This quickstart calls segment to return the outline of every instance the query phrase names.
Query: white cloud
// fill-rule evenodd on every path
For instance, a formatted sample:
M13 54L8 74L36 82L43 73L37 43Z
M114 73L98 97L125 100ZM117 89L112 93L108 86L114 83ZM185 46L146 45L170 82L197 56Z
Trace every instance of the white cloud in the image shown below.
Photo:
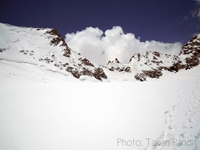
M191 11L192 17L200 17L200 8L196 9Z
M197 2L198 6L196 9L191 11L192 17L196 17L200 18L200 9L199 4L200 6L200 0L194 0Z
M113 59L117 58L123 63L127 63L131 57L132 56L136 53L139 53L147 51L157 51L163 53L171 54L174 55L178 55L181 49L182 45L182 44L177 42L175 43L164 43L156 41L148 41L142 42L138 39L136 38L134 34L130 33L124 33L121 27L117 26L116 26L111 29L107 30L104 32L98 28L89 27L84 30L76 32L77 33L66 34L66 39L65 39L70 48L75 51L79 52L85 57L89 59L94 62L104 65L110 60L115 60Z

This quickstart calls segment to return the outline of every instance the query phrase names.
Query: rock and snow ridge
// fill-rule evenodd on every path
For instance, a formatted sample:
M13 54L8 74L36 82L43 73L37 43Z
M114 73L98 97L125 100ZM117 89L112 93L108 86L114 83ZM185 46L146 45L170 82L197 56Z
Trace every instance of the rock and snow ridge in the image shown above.
M149 78L158 78L163 75L163 71L177 72L181 69L189 69L198 65L199 65L200 51L200 35L194 37L187 43L183 47L179 55L175 56L164 54L154 51L148 51L142 54L140 53L134 54L130 59L129 64L121 64L117 58L113 61L109 61L107 66L104 67L96 64L81 56L81 54L74 51L69 48L67 44L64 40L59 34L56 29L52 29L48 28L44 29L38 28L34 28L18 27L6 24L0 23L0 31L1 35L0 40L0 60L15 61L13 62L27 63L42 66L53 71L68 75L72 75L74 77L82 80L86 76L88 76L101 81L104 80L109 80L109 77L114 75L118 77L118 75L127 80L134 80L145 81ZM127 75L131 76L126 79Z
M0 41L0 60L4 60L30 64L39 65L56 72L60 72L67 75L70 74L79 79L82 76L90 76L96 79L101 80L106 79L107 77L102 68L95 64L84 58L78 53L70 49L63 39L59 34L56 29L52 29L48 28L47 29L33 28L18 27L6 24L0 23L0 34L1 32Z
M130 60L128 64L121 64L116 57L115 61L110 61L108 62L108 66L109 70L113 71L116 70L120 72L122 72L133 73L135 78L138 80L143 81L147 80L147 77L154 78L158 78L163 75L162 71L165 70L172 72L177 72L181 69L185 69L186 70L194 67L198 65L199 65L200 51L200 35L196 36L194 36L190 41L183 46L181 51L179 55L178 56L165 54L162 54L158 52L154 51L149 51L142 53L144 54L138 53L133 55Z

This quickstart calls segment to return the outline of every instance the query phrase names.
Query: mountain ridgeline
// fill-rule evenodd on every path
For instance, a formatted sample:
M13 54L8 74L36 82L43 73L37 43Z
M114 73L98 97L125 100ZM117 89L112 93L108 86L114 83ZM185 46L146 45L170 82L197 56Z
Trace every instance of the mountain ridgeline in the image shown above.
M84 58L78 53L70 49L67 44L57 31L56 29L52 29L48 28L47 29L18 27L10 25L4 24L0 24L0 31L2 31L0 46L0 60L6 60L26 63L38 65L42 66L55 72L60 72L67 75L70 74L75 78L79 78L82 76L88 76L93 77L98 80L108 79L102 68L95 64L89 61L88 59Z
M107 66L109 70L114 71L132 73L134 76L136 80L145 81L146 81L148 77L151 78L158 78L163 75L163 70L171 72L175 72L175 73L182 69L188 70L198 65L199 65L200 61L199 62L200 56L200 35L196 35L188 42L183 46L181 51L179 55L178 56L174 55L162 54L158 52L154 51L148 51L141 54L141 53L134 54L130 59L129 63L127 64L122 64L118 61L117 57L114 61L109 61Z
M183 46L179 56L164 54L154 51L146 51L148 52L134 54L132 57L130 55L130 60L128 64L121 64L117 58L113 61L108 62L107 66L101 66L92 62L75 51L69 48L67 44L57 31L56 29L46 28L45 29L39 28L33 28L19 27L6 24L0 23L0 61L9 61L21 63L26 63L43 67L49 70L67 75L69 75L81 80L85 77L92 78L101 81L105 80L109 80L109 76L114 74L122 76L131 76L134 80L145 81L149 78L159 78L163 75L163 71L167 71L175 73L182 69L187 70L199 65L200 55L200 35L195 36L187 43Z

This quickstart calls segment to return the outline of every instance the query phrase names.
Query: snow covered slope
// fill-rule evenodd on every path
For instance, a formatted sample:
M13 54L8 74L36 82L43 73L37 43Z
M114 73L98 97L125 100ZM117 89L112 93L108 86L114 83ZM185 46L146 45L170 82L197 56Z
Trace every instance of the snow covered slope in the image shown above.
M67 80L65 75L45 70L40 67L29 64L6 61L1 61L0 66L0 150L18 149L23 150L50 150L48 149L64 150L68 149L75 150L89 150L87 149L104 150L200 150L200 67L198 66L186 71L182 70L178 73L173 75L167 71L163 73L165 74L158 80L143 82L122 82L104 83L98 84L90 81L90 77L85 83L78 81L73 77L69 75L70 80Z
M15 62L20 63L25 63L33 65L41 66L46 69L67 75L72 75L76 78L80 78L82 76L88 76L96 78L94 79L102 80L107 78L102 68L92 63L85 58L81 57L81 55L70 49L62 38L55 29L46 29L18 27L10 25L0 23L0 60ZM84 79L84 77L80 79Z

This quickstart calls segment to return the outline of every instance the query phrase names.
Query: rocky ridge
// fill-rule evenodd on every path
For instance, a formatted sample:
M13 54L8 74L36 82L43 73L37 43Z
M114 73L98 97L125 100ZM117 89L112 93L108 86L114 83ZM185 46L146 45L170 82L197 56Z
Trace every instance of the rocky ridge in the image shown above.
M127 74L134 77L137 80L141 81L145 81L149 78L159 78L163 75L163 71L167 71L175 73L182 69L186 70L194 67L199 65L200 53L200 35L196 35L188 42L183 46L179 56L164 54L154 51L147 51L143 53L137 53L132 56L128 64L122 64L117 58L113 61L109 61L106 67L98 65L83 57L77 52L70 49L67 44L64 40L60 35L56 29L46 28L47 29L39 28L33 28L19 27L6 24L0 23L0 31L1 35L0 40L0 60L4 60L18 62L22 62L37 65L44 66L48 69L66 74L70 74L74 77L79 79L85 76L91 77L100 81L109 79L110 72L123 74Z
M88 76L92 76L99 80L106 79L107 77L102 68L99 67L91 62L87 59L82 57L80 53L78 53L78 58L76 61L74 57L73 59L72 53L77 53L73 51L68 47L68 46L64 40L57 31L56 29L51 29L46 32L46 34L52 35L52 38L50 35L49 38L51 39L50 44L56 46L61 42L62 44L59 46L63 47L63 56L68 57L72 59L73 64L71 65L68 63L62 64L62 68L63 66L65 70L69 72L76 78L81 78L79 77L83 75Z
M175 73L182 69L186 70L194 67L198 65L199 65L200 53L200 35L196 35L187 43L183 46L181 51L179 55L178 56L165 54L162 54L158 52L154 51L146 51L148 52L134 54L130 59L129 63L127 64L121 64L117 58L113 61L109 61L107 65L108 69L111 71L125 72L128 73L133 74L136 80L145 81L146 81L148 77L151 78L158 78L163 75L163 70L171 72L175 72Z
M80 78L82 76L89 76L101 81L104 79L108 79L102 68L98 65L91 62L87 59L81 56L81 54L74 51L69 48L67 44L57 31L56 29L46 28L47 29L38 28L34 28L18 27L6 24L0 23L0 30L5 33L2 35L2 39L0 43L0 60L8 60L13 61L24 62L44 66L48 68L53 68L54 71L58 71L66 74L70 73L72 75L76 78Z

